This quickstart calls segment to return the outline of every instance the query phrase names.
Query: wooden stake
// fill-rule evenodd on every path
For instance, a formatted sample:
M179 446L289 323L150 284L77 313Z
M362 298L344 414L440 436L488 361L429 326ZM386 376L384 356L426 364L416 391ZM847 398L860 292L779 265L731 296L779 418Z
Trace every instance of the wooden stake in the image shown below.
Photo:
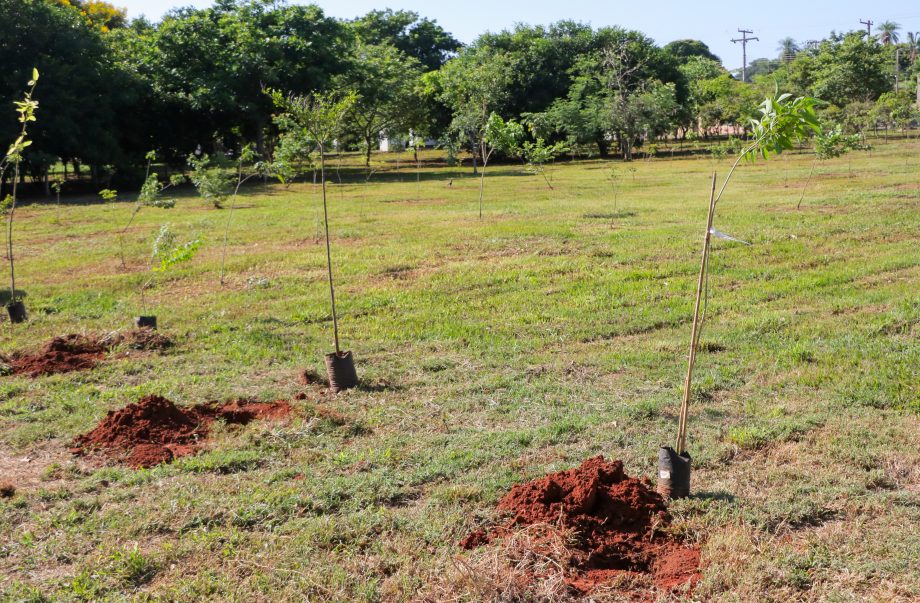
M680 409L677 443L675 449L679 455L685 452L687 427L692 377L702 324L700 318L701 303L705 282L710 247L712 226L715 206L716 173L714 171L712 179L709 208L705 233L701 264L698 281L694 311L687 372L685 380L683 397Z

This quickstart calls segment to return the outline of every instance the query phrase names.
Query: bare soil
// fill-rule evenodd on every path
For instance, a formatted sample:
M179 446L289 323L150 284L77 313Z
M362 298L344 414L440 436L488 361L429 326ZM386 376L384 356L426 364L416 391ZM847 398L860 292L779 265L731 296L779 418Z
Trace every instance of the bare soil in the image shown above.
M0 358L8 367L11 374L28 376L34 378L42 376L94 369L114 347L124 344L131 349L148 351L161 350L171 346L172 342L168 337L149 329L136 329L122 333L116 332L100 336L73 334L56 337L45 343L37 353L16 352L8 358Z
M573 539L557 561L566 568L566 583L575 594L587 594L598 588L616 584L631 584L629 577L640 576L650 579L658 589L667 591L688 584L691 589L700 578L700 553L696 547L686 546L667 533L671 518L661 497L647 478L641 480L627 476L620 461L608 461L599 456L586 460L580 467L551 474L516 486L498 502L497 510L508 519L504 524L473 532L461 541L461 547L471 549L511 535L523 527L541 524L556 526L573 534Z
M219 419L231 424L245 425L256 419L277 419L287 416L291 410L290 404L285 401L267 403L244 400L238 400L224 403L212 402L191 407L180 407L164 397L150 395L117 411L110 411L95 429L76 438L71 451L77 455L97 454L105 459L137 468L151 467L184 456L195 454L201 449L208 436L211 422Z

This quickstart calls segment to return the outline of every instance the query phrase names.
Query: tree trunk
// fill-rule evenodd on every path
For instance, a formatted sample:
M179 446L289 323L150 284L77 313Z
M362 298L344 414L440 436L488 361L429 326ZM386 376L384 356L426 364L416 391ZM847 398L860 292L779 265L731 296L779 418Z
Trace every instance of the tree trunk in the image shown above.
M323 204L327 260L327 267L331 301L331 305L334 333L334 340L335 350L337 354L340 352L335 297L331 259L331 248L329 230L325 175L325 158L324 145L320 144L321 171L321 182L323 197Z
M369 136L365 136L366 151L365 156L365 167L370 168L371 159L372 153L372 149L371 145L372 141L372 137L368 135Z
M605 158L609 157L609 146L608 142L604 139L603 135L596 137L596 143L598 147L600 157Z

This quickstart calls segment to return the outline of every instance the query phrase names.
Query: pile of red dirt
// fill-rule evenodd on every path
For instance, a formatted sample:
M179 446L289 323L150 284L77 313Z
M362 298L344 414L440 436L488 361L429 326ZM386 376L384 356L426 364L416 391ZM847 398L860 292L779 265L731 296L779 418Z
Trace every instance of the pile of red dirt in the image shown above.
M26 375L34 378L40 376L92 369L102 360L110 350L122 344L137 350L162 350L173 344L169 338L149 329L136 329L123 333L117 332L98 337L89 335L73 334L56 337L45 343L39 352L30 354L18 352L5 359L11 374Z
M227 423L244 425L256 419L277 419L288 415L291 410L290 403L283 401L269 403L240 400L224 403L213 402L185 408L177 406L166 398L150 395L117 411L110 411L95 429L76 438L72 450L74 454L98 453L104 457L134 467L149 467L195 453L200 449L208 435L210 424L219 419Z
M93 369L103 358L107 347L97 339L81 335L68 335L53 338L44 345L38 353L32 354L15 353L7 360L12 374L23 374L33 377L82 370Z
M627 476L620 461L608 461L600 456L586 460L580 467L551 474L516 486L500 500L497 509L511 519L507 524L487 530L476 530L459 543L465 548L471 549L509 535L524 526L547 524L572 533L574 538L559 561L565 566L566 582L576 593L585 593L619 578L637 575L647 576L660 589L668 590L689 582L691 589L700 578L698 548L685 546L664 531L671 521L664 502L648 479L641 480Z

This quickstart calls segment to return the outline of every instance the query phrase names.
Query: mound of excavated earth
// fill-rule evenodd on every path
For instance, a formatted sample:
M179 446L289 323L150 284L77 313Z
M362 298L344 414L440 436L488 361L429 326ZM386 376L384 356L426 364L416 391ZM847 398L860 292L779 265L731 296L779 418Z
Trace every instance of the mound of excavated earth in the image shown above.
M242 400L223 403L214 402L190 407L180 407L164 397L150 395L117 411L112 411L91 431L76 438L72 450L76 454L94 454L133 467L149 467L195 453L199 450L208 436L210 424L219 419L231 424L245 424L258 419L275 419L287 416L291 410L289 403L284 401L267 403Z
M599 456L586 460L580 467L555 473L516 486L498 502L497 510L509 520L501 526L474 531L461 541L461 546L470 549L507 537L523 527L539 524L554 526L573 534L574 538L563 554L565 558L555 560L565 567L566 582L575 593L586 593L624 576L641 575L648 577L659 589L668 590L689 583L691 588L700 578L698 548L683 545L665 531L671 520L663 500L647 479L641 480L626 475L621 461L608 461Z
M37 353L28 353L16 352L3 362L9 367L9 373L34 377L92 369L105 358L106 354L117 345L124 344L134 350L162 350L173 344L167 337L149 329L137 329L123 333L113 333L100 337L76 334L56 337L45 343Z

